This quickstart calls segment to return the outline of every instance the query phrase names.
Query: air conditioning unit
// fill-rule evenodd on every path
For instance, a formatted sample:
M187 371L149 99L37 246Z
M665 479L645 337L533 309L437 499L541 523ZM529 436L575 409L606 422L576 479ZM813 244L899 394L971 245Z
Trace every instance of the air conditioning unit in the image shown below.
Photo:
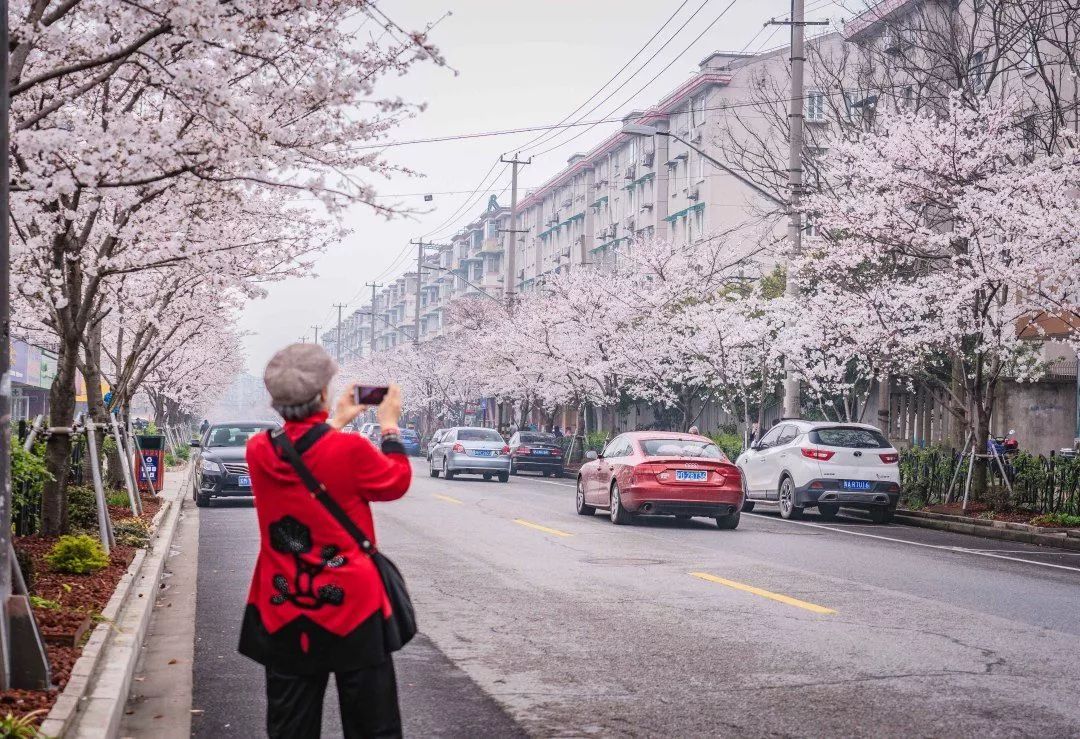
M572 202L573 202L571 198L568 198L561 203L561 207L568 208L572 207Z
M595 187L600 188L598 187L606 186L610 183L608 179L600 179L602 180L598 180L595 184Z
M625 228L628 233L632 233L635 228L635 222L633 217L627 217L624 222Z
M643 203L640 207L640 212L644 213L651 212L653 208L653 203Z
M698 143L702 141L703 136L702 129L703 127L699 126L698 128L693 131L690 140L693 143Z
M655 156L655 152L648 152L643 154L641 164L646 167L652 167L654 163Z
M700 199L700 194L699 189L695 187L696 188L689 189L687 193L687 198L690 200L696 201Z
M635 165L631 165L626 168L624 176L625 179L630 180L635 179L636 173Z
M597 238L602 241L611 238L611 234L609 228L603 228L598 234Z

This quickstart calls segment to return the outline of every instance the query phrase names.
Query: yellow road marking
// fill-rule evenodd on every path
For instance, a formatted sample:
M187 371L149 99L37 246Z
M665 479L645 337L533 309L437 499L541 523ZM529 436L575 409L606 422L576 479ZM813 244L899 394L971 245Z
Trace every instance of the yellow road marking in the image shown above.
M569 533L537 524L518 518L513 521L520 525L561 537L569 537L573 535Z
M697 572L688 573L695 577L773 600L789 605L805 609L818 614L836 614L835 610L787 596L738 582L718 577L707 573Z
M440 500L451 503L458 504L463 504L463 501L457 499L449 496L438 494L434 494L434 497Z

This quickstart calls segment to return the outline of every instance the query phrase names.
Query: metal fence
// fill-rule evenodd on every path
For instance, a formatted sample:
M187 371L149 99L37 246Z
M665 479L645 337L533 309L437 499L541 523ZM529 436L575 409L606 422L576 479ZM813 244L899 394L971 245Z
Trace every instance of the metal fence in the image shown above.
M1071 458L1052 453L1049 457L1022 453L1006 461L1006 471L1011 482L1011 494L997 468L991 465L987 491L983 499L974 502L988 504L996 508L1012 508L1032 511L1039 514L1056 513L1080 515L1080 458ZM953 501L962 494L962 485L967 472L968 460L955 449L940 447L907 449L901 453L900 467L904 505L920 507L945 503L950 483L955 477L957 483L953 491Z

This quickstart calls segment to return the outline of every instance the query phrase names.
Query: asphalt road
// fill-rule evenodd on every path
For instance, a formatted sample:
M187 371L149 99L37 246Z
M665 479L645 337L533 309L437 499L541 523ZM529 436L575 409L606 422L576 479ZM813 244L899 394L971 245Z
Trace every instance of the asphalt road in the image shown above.
M824 525L809 514L803 522L786 522L767 510L744 517L738 531L720 531L706 520L641 519L634 527L615 527L601 515L586 519L573 512L573 481L520 476L505 484L472 478L430 479L419 462L413 487L404 500L375 507L381 544L408 578L425 636L413 659L403 652L400 669L404 709L412 736L504 736L517 730L487 696L493 697L525 732L539 736L863 735L886 736L1080 735L1080 555L897 525L877 526L852 518ZM236 630L255 544L254 511L234 504L201 512L195 706L206 711L193 723L199 736L252 735L261 725L261 673L235 654Z

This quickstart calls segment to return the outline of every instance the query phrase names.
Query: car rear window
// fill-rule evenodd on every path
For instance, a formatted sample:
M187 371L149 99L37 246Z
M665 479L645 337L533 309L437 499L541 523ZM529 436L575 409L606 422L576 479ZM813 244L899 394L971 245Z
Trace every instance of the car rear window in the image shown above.
M502 436L496 431L492 429L471 428L459 429L457 433L457 441L503 441Z
M839 428L823 428L812 430L808 436L811 443L827 446L846 448L887 448L891 445L879 431L867 429L837 427Z
M415 439L419 436L415 430L407 429L402 429L400 432L401 438Z
M714 459L722 459L726 457L714 443L690 440L670 439L643 439L640 444L645 456L667 456L696 457Z
M541 433L522 433L519 440L523 443L541 443L556 444L556 438L553 434Z
M269 428L277 428L268 424L266 425L225 425L212 427L208 432L208 440L206 446L211 447L243 447L252 436Z

